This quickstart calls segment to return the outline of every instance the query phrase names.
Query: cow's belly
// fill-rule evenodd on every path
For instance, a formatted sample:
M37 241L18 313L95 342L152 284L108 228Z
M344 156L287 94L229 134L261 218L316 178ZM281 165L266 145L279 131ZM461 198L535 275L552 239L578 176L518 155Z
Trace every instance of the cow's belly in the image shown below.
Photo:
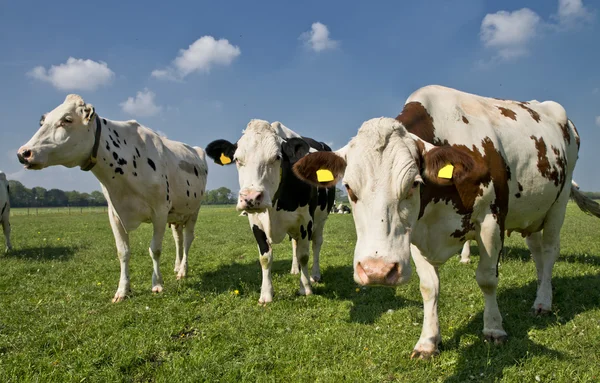
M278 211L272 208L263 213L257 213L256 217L260 222L270 242L275 244L280 243L289 235L293 238L299 239L301 236L300 225L306 225L310 217L307 205L291 212L280 210Z

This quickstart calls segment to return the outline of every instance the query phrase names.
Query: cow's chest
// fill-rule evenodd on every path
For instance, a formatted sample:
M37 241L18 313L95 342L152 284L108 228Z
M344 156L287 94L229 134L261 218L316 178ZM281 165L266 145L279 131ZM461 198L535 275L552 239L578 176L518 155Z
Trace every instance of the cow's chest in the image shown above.
M251 221L256 220L261 228L265 232L271 243L281 243L288 235L296 239L302 239L303 235L306 238L308 224L312 219L309 213L308 206L289 212L280 210L270 209L263 213L253 214L253 217L249 217Z

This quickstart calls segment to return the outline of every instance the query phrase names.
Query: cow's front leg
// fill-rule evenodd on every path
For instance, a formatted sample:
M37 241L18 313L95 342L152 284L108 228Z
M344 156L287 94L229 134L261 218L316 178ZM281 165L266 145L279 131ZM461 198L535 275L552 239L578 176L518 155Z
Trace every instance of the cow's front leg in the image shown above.
M120 263L120 278L117 290L112 301L114 303L122 301L130 292L129 266L130 250L128 233L125 231L111 206L109 206L108 212L109 220L114 236Z
M260 305L272 302L273 296L273 290L271 270L273 259L272 248L268 240L265 232L257 225L253 223L252 228L259 250L259 260L262 271L262 279L261 292L259 300Z
M309 240L310 238L312 243L313 259L313 263L311 273L311 282L321 282L320 263L320 253L323 241L324 221L321 224L314 228L314 232L310 233L313 227L309 222L308 232Z
M476 279L479 286L483 293L485 302L484 313L484 325L483 334L486 340L496 343L503 343L507 338L507 334L503 328L502 323L502 318L498 306L496 293L498 281L498 262L500 253L503 247L503 236L504 234L493 215L489 215L483 220L478 238L478 244L480 251L480 257L476 273Z
M184 230L184 244L183 255L177 276L177 280L185 278L187 274L188 264L188 256L191 245L194 239L194 230L197 219L197 215L194 215L186 222Z
M2 220L3 231L4 233L5 239L5 243L6 247L5 248L5 252L7 252L12 249L12 245L10 239L11 227L7 217L6 219Z
M293 253L292 260L292 264L290 273L295 275L300 273L297 257L297 240L292 238L292 247Z
M460 257L461 255L460 263L466 264L470 263L470 257L471 253L470 248L470 240L467 240L464 244L461 253Z
M310 283L310 278L308 270L309 252L310 242L307 237L306 238L298 240L297 244L297 248L296 255L300 269L300 282L299 295L312 295L312 289Z
M175 243L176 251L174 269L174 273L179 273L180 268L181 260L183 256L183 224L171 224L172 233Z
M438 316L438 310L437 305L439 294L439 279L438 268L430 264L422 255L419 249L411 244L411 252L420 281L420 290L423 298L424 306L424 313L422 331L419 340L415 346L411 355L411 359L416 358L427 359L439 353L438 345L441 341L441 337Z
M166 227L166 213L164 217L156 217L152 220L153 226L153 235L149 251L153 263L152 284L152 292L159 293L163 291L163 278L160 269L160 258L162 250L162 244Z

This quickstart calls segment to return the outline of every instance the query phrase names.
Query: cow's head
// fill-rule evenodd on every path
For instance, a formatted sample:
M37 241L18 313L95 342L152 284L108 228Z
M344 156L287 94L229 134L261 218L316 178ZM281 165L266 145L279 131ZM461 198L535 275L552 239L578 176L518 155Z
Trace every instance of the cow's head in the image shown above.
M450 147L436 147L407 132L401 123L391 118L378 118L364 122L357 135L344 147L336 152L320 152L308 154L294 165L294 171L299 178L319 187L329 187L342 180L351 202L357 236L354 258L354 280L360 284L396 285L408 281L411 274L410 253L411 231L417 221L420 210L420 190L422 182L449 185L465 176L474 163L469 156ZM318 172L331 171L332 181L320 182ZM451 178L437 177L442 168L451 173ZM447 164L453 165L453 169L449 168Z
M283 138L281 131L284 127L278 121L272 124L263 120L251 120L244 131L242 137L234 144L226 140L217 140L210 143L206 148L207 155L220 165L227 165L235 163L238 170L240 188L237 205L238 211L259 212L271 207L283 173L290 172L293 164L309 152L310 148L308 144L300 138Z
M17 155L20 162L28 169L42 169L49 166L62 165L69 167L82 166L89 159L95 140L95 128L93 121L95 114L94 107L90 104L86 104L79 95L72 94L67 96L63 103L41 117L39 129L27 143L18 150Z

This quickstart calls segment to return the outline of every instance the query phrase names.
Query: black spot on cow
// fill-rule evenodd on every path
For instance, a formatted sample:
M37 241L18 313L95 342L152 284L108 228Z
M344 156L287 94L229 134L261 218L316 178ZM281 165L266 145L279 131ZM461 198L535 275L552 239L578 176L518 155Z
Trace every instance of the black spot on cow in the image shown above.
M120 145L115 142L116 141L111 141L114 147L115 145L116 148L120 148Z
M138 158L141 157L140 153L137 147L136 146L135 150L138 157Z
M124 158L120 158L117 162L118 164L122 166L122 165L126 165L127 163L127 162Z
M313 226L313 222L312 220L308 223L307 227L308 235L308 239L310 240L312 239L312 235L313 231L312 230Z
M124 173L122 169L123 168L117 167L115 169L115 173L119 173L119 174L123 175Z
M305 239L307 235L307 231L305 229L303 225L300 225L300 231L302 240L303 239Z
M186 180L188 186L191 186L189 180Z
M6 201L2 209L2 211L0 215L1 216L3 215L7 206L8 202Z
M137 177L137 172L133 172L133 175Z
M133 167L136 168L137 168L137 164L134 158L133 163Z
M110 150L110 146L108 141L106 141L106 150Z
M148 161L149 166L153 168L154 171L156 171L156 167L154 161L152 159L148 158L147 163Z
M113 155L114 160L118 160L119 157L117 153L115 152L112 153Z
M265 232L256 225L253 225L252 230L258 245L261 255L268 253L269 249L269 245L267 241L267 237Z
M109 167L113 167L113 164L111 163L110 162Z
M189 190L186 191L187 197L191 196L190 195Z
M107 126L107 122L106 119L103 118L102 120L105 126L106 124Z
M113 134L114 133L116 137L119 137L119 135L117 131L115 130L113 130Z
M194 198L197 198L197 195L195 191L194 194Z
M194 165L194 172L197 177L199 176L199 174L197 169Z
M166 195L166 200L169 201L170 199L169 194Z
M318 204L320 208L320 209L324 211L327 207L328 201L328 191L327 189L319 188L318 191Z
M124 139L123 143L124 141L124 145L127 145L127 143L125 139Z

